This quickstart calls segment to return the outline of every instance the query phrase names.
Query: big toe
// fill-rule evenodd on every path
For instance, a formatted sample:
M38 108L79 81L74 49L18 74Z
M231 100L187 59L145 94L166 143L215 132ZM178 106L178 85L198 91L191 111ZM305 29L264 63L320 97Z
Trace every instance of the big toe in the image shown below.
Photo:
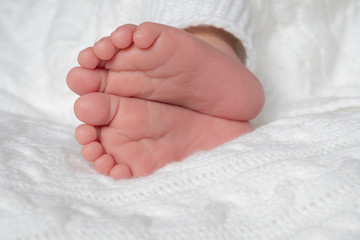
M103 93L94 92L96 93L91 93L83 95L77 99L74 105L74 111L76 116L79 120L88 124L96 126L105 125L109 124L114 117L116 113L119 103L119 98L115 96Z

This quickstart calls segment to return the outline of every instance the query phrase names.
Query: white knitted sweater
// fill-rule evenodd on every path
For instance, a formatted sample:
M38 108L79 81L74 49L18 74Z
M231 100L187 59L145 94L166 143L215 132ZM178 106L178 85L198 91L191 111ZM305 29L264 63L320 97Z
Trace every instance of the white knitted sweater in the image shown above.
M317 239L352 240L360 239L360 57L359 1L271 0L267 1L253 0L250 7L242 1L202 1L78 0L21 1L1 0L0 5L0 159L0 240L79 239L265 239L290 240ZM210 151L198 153L181 162L170 164L149 177L119 181L98 174L80 157L80 147L72 136L77 123L71 110L75 97L65 86L65 74L76 62L77 52L113 30L118 25L129 22L138 23L144 21L155 21L179 27L202 24L218 26L225 29L241 39L246 48L250 67L256 58L255 72L263 83L267 94L267 102L263 112L254 122L257 127L255 131ZM256 38L252 40L251 31Z

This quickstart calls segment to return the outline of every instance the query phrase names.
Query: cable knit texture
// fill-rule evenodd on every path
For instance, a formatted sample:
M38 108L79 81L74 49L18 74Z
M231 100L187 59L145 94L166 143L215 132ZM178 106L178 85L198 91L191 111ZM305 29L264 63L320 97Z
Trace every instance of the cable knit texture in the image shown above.
M120 181L116 181L96 173L91 165L81 158L80 147L75 141L73 135L77 123L71 111L75 96L65 86L66 73L76 62L76 53L117 26L127 22L139 23L144 20L152 20L180 27L201 24L212 24L225 29L240 38L249 34L247 19L250 14L242 1L100 1L89 0L69 1L51 0L47 1L5 0L0 2L0 82L0 240L81 239L187 239L301 240L306 239L355 240L360 239L360 49L359 45L360 37L360 2L356 0L329 0L325 1L301 0L285 1L281 0L251 1L254 37L254 52L257 57L256 72L264 84L267 95L267 102L263 113L254 121L257 127L255 131L210 151L198 153L181 162L170 164L149 177Z

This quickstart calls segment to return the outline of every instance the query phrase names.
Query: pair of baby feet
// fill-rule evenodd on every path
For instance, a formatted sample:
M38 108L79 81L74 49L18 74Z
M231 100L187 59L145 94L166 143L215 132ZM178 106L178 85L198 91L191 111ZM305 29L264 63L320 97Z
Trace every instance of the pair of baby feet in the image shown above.
M77 128L75 135L78 142L83 146L81 151L84 158L93 163L97 171L117 179L145 176L171 162L181 160L197 151L211 149L252 130L252 126L248 121L259 113L263 104L263 94L261 84L243 65L240 60L223 52L204 41L180 29L154 23L144 23L140 25L124 25L116 29L111 35L100 40L91 47L80 52L78 58L79 65L68 72L67 81L69 88L80 96L75 103L74 111L78 119L85 123Z

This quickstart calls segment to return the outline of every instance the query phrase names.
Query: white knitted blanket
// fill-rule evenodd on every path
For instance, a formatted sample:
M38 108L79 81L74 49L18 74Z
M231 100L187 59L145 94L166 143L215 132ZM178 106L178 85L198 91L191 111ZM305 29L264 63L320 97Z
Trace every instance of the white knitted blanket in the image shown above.
M66 2L57 0L19 1L5 0L0 2L0 206L0 240L81 239L287 239L295 240L312 239L360 240L360 27L360 2L356 0L294 1L271 0L266 2L252 1L257 66L256 73L264 84L267 95L267 103L263 112L254 122L257 127L255 131L208 152L200 152L181 162L171 164L148 177L130 180L116 181L96 173L90 164L81 159L78 145L72 137L77 122L72 113L72 103L75 97L65 86L65 72L75 63L77 51L93 42L99 29L108 33L117 23L110 15L96 14L86 22L68 26L69 18L58 14ZM98 1L71 1L74 21L89 9L100 6ZM68 28L81 29L83 38L76 42L66 35ZM112 1L102 1L100 11L112 12ZM62 35L64 40L53 39Z

